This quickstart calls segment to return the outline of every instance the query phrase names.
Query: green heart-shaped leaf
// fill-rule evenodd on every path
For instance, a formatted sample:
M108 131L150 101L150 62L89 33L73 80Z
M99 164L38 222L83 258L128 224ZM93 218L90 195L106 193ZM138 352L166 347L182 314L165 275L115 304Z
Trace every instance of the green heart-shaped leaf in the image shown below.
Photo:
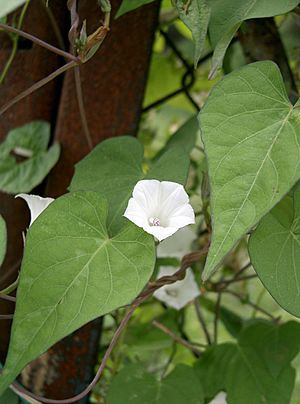
M0 377L0 394L11 383L26 364L37 357L59 340L93 319L131 302L141 291L151 276L155 263L154 238L129 222L115 237L110 238L106 229L107 209L107 202L94 192L77 192L63 196L52 203L36 220L28 231L17 296L17 302L8 354L4 370Z
M276 404L289 403L294 386L295 378L295 371L291 365L293 358L298 354L300 346L300 325L292 321L279 326L265 321L256 321L247 325L241 333L236 343L226 343L214 346L208 349L196 364L195 369L204 388L205 398L212 398L221 390L226 391L228 404L263 404L267 403Z
M300 209L300 188L298 185L292 195L288 195L277 205L262 219L250 238L249 245L249 251L252 264L262 282L277 302L286 310L295 316L300 317Z
M122 404L126 402L133 404L163 404L167 403L178 404L200 404L204 403L203 392L201 384L200 384L195 371L192 367L184 365L179 365L165 378L160 381L157 380L154 375L145 372L145 369L140 365L133 364L125 367L113 380L108 392L106 404Z
M50 126L47 122L41 121L35 121L21 127L11 130L4 142L0 144L0 190L9 193L28 193L35 187L40 184L45 177L57 162L60 154L60 147L56 143L47 150L48 145L50 138ZM17 162L15 156L26 157L23 161Z
M202 279L207 279L215 270L225 255L234 247L238 240L248 232L290 189L300 177L300 138L299 101L294 107L288 100L280 72L275 64L269 61L251 64L226 76L213 90L200 114L200 123L208 164L211 192L211 203L213 230L211 245Z

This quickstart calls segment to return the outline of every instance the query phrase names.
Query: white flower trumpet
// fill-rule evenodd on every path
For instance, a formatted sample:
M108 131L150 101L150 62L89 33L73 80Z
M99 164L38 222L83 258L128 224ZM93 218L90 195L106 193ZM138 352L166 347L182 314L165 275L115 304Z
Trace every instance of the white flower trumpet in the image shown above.
M54 201L54 199L49 197L45 198L35 195L31 195L22 193L15 196L16 198L19 197L25 200L30 210L31 218L30 224L29 226L33 225L32 224L41 213L48 207L50 203Z
M198 286L195 280L192 270L188 268L184 279L176 282L172 284L163 286L154 292L154 297L161 301L165 303L169 306L179 310L189 303L190 301L194 299L200 295L200 291ZM179 269L174 267L164 266L159 270L158 278L165 276L172 275Z
M160 241L172 235L179 229L195 222L195 217L193 209L189 203L189 198L182 185L174 182L151 180L141 180L135 186L131 198L128 203L124 216L150 234L154 236Z

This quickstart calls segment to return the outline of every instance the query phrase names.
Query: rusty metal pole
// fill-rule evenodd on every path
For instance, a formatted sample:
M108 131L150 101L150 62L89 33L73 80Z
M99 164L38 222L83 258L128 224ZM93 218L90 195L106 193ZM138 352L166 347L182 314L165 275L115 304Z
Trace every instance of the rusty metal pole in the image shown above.
M0 99L1 105L8 101L40 79L57 69L64 61L56 55L30 42L21 41L17 54L5 79L4 83L0 85ZM22 232L28 224L28 214L27 209L22 202L7 194L0 193L0 213L6 221L8 230L8 249L3 266L0 269L0 290L16 279L23 250ZM55 119L57 112L57 102L61 86L61 80L55 80L43 88L12 108L0 118L0 140L4 139L9 130L36 119L42 119L50 122ZM49 15L43 4L40 0L32 0L27 11L22 29L54 45L59 46ZM0 361L4 361L8 345L10 329L10 321L1 320L0 329ZM55 16L58 26L63 32L68 16L67 8L62 8L60 0L52 0L50 6ZM11 52L11 44L6 33L1 32L0 37L0 69L3 68ZM0 299L0 313L5 314L12 313L14 308L13 304Z
M159 3L155 2L112 22L110 32L102 47L90 62L80 67L84 103L92 139L94 145L107 138L127 134L135 134L138 126L155 29L157 23ZM28 366L22 374L23 383L35 392L48 397L62 399L80 392L91 380L97 360L98 343L101 327L101 320L95 320L57 344L39 359ZM74 164L84 157L89 151L88 143L82 129L74 83L74 72L69 71L64 79L55 131L55 138L62 146L62 154L59 162L50 175L47 182L46 195L56 197L66 192L74 171ZM96 1L82 0L79 3L79 14L82 20L86 19L89 33L99 26L100 12ZM122 1L112 1L113 15Z

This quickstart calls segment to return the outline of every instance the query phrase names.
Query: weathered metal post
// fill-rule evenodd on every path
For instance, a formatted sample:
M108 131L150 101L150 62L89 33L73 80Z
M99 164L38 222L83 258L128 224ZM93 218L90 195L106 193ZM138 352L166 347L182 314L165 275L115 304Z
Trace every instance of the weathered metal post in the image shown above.
M137 130L151 52L154 33L157 22L159 3L156 2L114 21L112 16L111 31L101 48L91 61L80 67L84 103L91 136L94 145L107 138L125 134L135 134ZM26 368L22 375L22 382L36 393L59 399L69 397L81 391L91 379L97 359L98 344L101 328L101 320L95 320L54 346L39 359ZM56 197L66 192L74 170L74 164L89 152L88 144L82 128L76 95L73 71L69 71L64 78L59 101L58 116L52 123L54 128L54 140L59 141L62 146L62 154L59 162L47 179L44 195ZM79 15L82 20L86 19L89 33L98 27L101 14L96 1L83 0L79 2ZM9 241L13 244L13 237L18 238L25 226L24 211L21 204L11 199L5 206L13 206L14 212L18 209L20 221ZM57 99L54 94L50 96L48 88L38 91L35 96L43 94L50 110ZM36 118L36 114L27 115L19 105L14 108L20 108L20 115L25 122ZM113 17L122 0L112 0ZM12 114L11 120L3 132L3 136L8 128L16 126ZM11 86L13 71L10 71L11 76L7 83L7 87ZM32 102L32 109L35 104L32 97L21 104ZM38 117L50 120L50 116L46 114ZM2 356L5 349L4 336L3 338ZM10 217L12 213L8 210L6 218ZM9 253L14 256L15 250ZM5 267L1 270L5 274ZM27 87L25 82L22 87ZM12 110L5 115L11 114ZM16 88L13 93L17 93Z

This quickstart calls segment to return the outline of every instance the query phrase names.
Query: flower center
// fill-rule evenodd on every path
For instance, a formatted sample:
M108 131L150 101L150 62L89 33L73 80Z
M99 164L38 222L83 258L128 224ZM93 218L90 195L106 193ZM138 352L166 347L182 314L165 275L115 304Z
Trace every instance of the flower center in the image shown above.
M160 219L156 217L154 218L150 217L149 220L150 225L153 226L160 226Z
M178 297L178 290L174 289L167 289L166 292L166 294L170 296L175 298Z

